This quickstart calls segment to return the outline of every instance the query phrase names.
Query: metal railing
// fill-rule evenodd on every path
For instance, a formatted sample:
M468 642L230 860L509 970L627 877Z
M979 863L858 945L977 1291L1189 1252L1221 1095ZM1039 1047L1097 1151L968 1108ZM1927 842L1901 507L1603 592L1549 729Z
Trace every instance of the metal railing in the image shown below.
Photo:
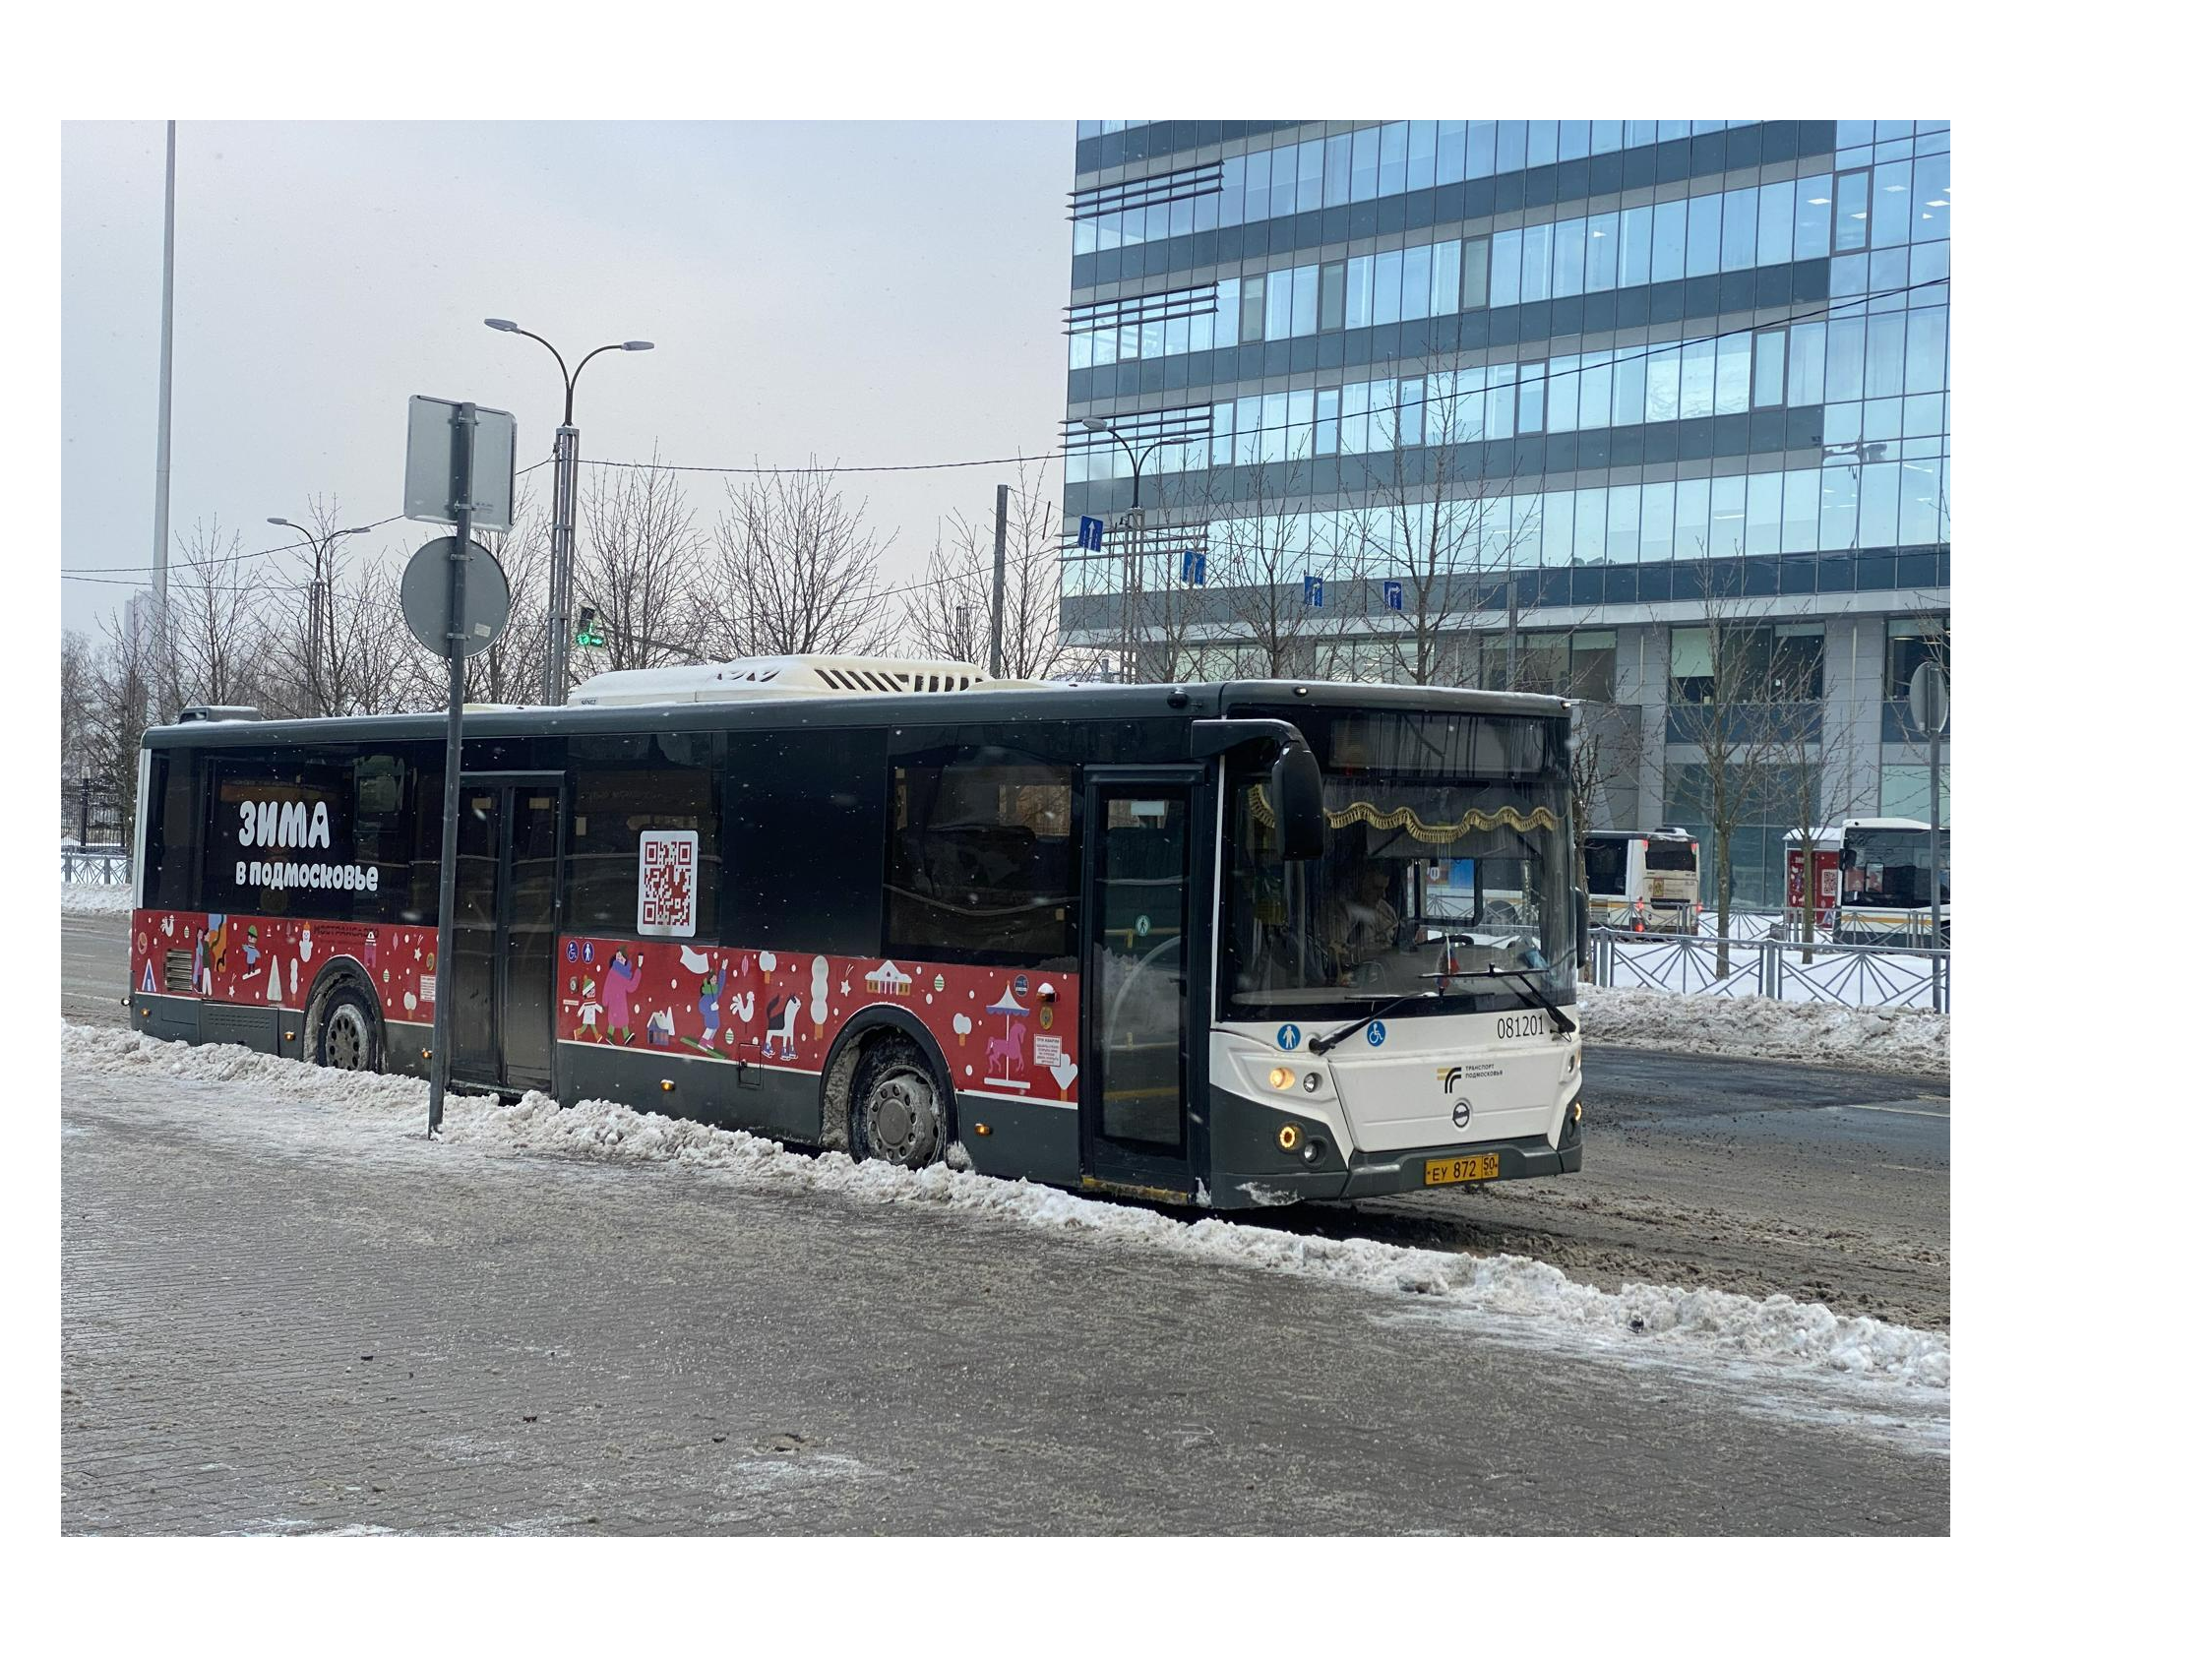
M129 853L120 848L83 847L64 845L61 849L61 881L66 885L128 886L131 880L131 862Z
M1677 994L1765 998L1852 1007L1916 1008L1947 1013L1950 1005L1950 951L1901 947L1740 938L1724 942L1710 936L1628 932L1609 928L1590 931L1591 982L1606 987L1655 989Z

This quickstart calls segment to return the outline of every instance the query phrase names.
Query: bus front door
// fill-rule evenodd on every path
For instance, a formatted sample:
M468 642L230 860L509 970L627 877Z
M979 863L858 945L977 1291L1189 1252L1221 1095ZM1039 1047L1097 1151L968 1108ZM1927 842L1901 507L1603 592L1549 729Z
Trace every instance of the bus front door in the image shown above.
M1194 769L1090 769L1083 817L1086 866L1082 1001L1085 1050L1081 1066L1082 1168L1086 1185L1188 1195L1193 1188L1189 1118L1192 986L1204 968L1192 917Z
M458 849L454 940L453 1072L456 1081L515 1089L552 1088L562 780L481 774L463 777Z

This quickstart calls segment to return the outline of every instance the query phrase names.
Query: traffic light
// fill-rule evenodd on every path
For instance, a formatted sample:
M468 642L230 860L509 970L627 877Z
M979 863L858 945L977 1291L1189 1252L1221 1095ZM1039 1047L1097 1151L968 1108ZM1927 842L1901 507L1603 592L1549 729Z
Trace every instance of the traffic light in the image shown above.
M593 647L604 647L606 644L606 635L595 607L584 605L579 610L574 643L581 646Z

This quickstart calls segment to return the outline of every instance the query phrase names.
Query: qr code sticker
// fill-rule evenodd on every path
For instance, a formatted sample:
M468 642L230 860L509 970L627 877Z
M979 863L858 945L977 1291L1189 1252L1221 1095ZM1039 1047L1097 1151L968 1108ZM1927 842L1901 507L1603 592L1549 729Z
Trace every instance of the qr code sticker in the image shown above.
M696 934L697 912L698 838L697 830L645 830L640 841L638 931L642 934L686 937Z

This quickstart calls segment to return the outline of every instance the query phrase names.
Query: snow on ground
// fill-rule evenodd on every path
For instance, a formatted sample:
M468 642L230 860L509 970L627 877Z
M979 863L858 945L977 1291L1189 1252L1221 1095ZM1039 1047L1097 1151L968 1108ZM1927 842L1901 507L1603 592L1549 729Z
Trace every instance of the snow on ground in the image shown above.
M129 915L133 908L133 889L128 883L111 885L62 883L61 888L61 915L66 916Z
M606 1163L666 1164L754 1191L828 1195L862 1203L939 1206L1009 1226L1090 1237L1198 1262L1312 1277L1468 1318L1483 1334L1625 1360L1683 1367L1713 1381L1754 1379L1759 1390L1800 1382L1830 1397L1841 1387L1848 1411L1908 1412L1938 1440L1947 1440L1950 1338L1774 1295L1762 1300L1715 1290L1628 1283L1611 1292L1573 1281L1554 1267L1515 1256L1477 1257L1366 1240L1314 1238L1211 1217L1193 1219L938 1166L917 1172L838 1154L801 1155L761 1137L594 1101L564 1110L540 1093L509 1105L487 1096L450 1096L440 1144L423 1137L427 1086L411 1079L335 1073L230 1046L191 1046L63 1022L62 1077L98 1074L214 1128L227 1127L284 1147L312 1138L346 1155L391 1158L542 1155ZM182 1098L164 1095L160 1082L174 1081Z
M1584 985L1577 986L1577 1009L1586 1037L1595 1042L1838 1066L1895 1073L1948 1075L1950 1058L1950 1014L1909 1009L1860 1008L1751 997L1687 996L1665 991Z

